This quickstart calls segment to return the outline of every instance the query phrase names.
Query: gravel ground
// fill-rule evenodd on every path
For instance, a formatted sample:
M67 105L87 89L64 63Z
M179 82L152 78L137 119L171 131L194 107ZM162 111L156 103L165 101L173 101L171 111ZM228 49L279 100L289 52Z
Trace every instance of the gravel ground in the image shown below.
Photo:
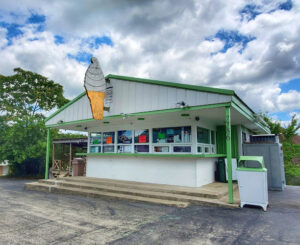
M211 207L193 206L184 209L157 205L108 200L30 191L24 191L24 183L31 181L4 178L0 178L0 244L117 244L219 244L300 244L300 187L289 186L284 192L269 192L270 206L268 212L264 212L259 208L249 207L242 209L231 209Z

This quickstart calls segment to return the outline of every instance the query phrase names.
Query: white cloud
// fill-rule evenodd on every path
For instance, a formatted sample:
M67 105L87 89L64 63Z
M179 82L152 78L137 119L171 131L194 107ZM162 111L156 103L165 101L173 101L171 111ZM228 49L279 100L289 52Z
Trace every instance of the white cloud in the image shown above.
M7 30L4 28L0 28L0 50L1 48L6 46L8 42L6 38L6 36Z
M298 92L294 90L291 90L286 93L284 93L280 94L277 98L278 109L281 111L288 111L299 108L300 106L300 92Z
M34 9L37 13L46 15L46 30L41 33L35 33L32 26L26 26L23 30L25 35L14 41L12 45L0 50L0 73L9 75L14 67L20 67L38 72L64 85L68 97L73 96L83 90L82 82L87 65L68 58L67 53L76 54L79 50L91 53L99 58L105 74L110 73L210 86L214 86L232 89L255 110L274 112L295 110L299 108L299 91L282 92L279 87L280 83L300 76L300 1L294 1L291 11L273 11L282 1L208 1L176 1L140 1L87 1L83 4L79 1L68 1L64 0L39 2L37 10L37 2L33 0L6 2L1 1L3 6L2 11L8 13L14 11L22 14L17 23L22 23L30 14L29 9ZM218 51L223 49L225 42L213 36L220 30L236 31L246 36L255 37L241 53L242 45L237 44L223 53ZM111 36L114 46L103 45L96 50L81 44L83 38L104 35ZM251 3L260 5L261 14L251 21L242 21L239 12L245 5ZM56 34L62 35L67 43L56 46L52 37ZM40 39L31 43L28 39L36 37ZM0 47L7 45L1 38ZM6 34L0 28L0 38ZM14 21L7 13L8 21Z

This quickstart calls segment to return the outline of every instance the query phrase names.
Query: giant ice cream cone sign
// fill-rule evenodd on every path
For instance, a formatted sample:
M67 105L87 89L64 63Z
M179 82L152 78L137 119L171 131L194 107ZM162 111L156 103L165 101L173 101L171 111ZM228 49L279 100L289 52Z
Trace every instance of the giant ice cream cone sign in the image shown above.
M86 90L87 95L89 99L92 113L94 119L99 120L103 120L104 101L106 94L105 95L106 87L106 83L105 78L101 69L98 61L97 58L93 57L91 59L91 63L88 68L86 72L84 82L84 86Z

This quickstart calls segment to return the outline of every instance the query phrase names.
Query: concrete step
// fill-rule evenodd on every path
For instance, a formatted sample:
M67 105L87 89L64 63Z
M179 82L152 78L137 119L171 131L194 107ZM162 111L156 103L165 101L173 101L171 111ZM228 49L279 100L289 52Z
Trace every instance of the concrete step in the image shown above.
M153 191L129 188L123 187L125 186L120 187L112 186L103 186L99 184L76 183L78 182L59 180L41 180L40 182L47 184L61 186L70 188L74 188L86 190L91 190L112 193L117 193L121 194L137 196L169 200L173 201L188 202L192 204L203 204L204 201L209 200L207 197L203 198L204 197L199 197L165 192ZM214 200L215 202L218 200Z
M91 190L87 190L78 188L74 188L54 185L50 185L45 183L33 182L35 183L29 183L25 184L25 189L27 190L31 190L47 192L63 194L77 195L89 197L100 197L108 199L124 200L138 202L143 202L156 204L160 204L184 208L190 205L188 204L190 203L186 202L174 201L161 199L138 196L115 193L111 193L99 191Z
M102 186L98 184L94 185L80 182L78 183L70 181L60 180L42 180L37 183L26 184L26 189L35 190L54 192L58 193L73 194L77 194L87 196L99 196L117 198L122 199L123 196L125 200L140 201L144 199L149 200L145 202L153 201L153 203L158 203L175 206L184 206L183 203L187 204L217 206L228 207L233 208L238 206L236 205L232 205L218 199L214 199L205 197L201 197L186 195L163 192L144 190L135 189L123 187L109 186Z
M204 188L195 188L175 186L155 184L136 182L130 181L114 180L106 179L74 177L68 178L59 178L56 180L60 180L74 183L75 182L104 187L105 186L114 187L118 187L137 190L143 190L147 191L160 192L184 195L209 198L218 199L222 197L227 194L227 189L220 191L217 190L213 192Z

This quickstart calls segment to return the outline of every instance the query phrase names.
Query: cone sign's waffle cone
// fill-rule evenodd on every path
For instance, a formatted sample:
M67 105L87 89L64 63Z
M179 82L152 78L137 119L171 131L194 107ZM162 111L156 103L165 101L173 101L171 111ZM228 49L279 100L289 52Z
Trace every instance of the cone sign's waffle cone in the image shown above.
M103 109L104 105L105 93L104 92L92 91L87 91L88 98L89 98L92 111L93 117L94 119L98 120L102 120L103 118Z

